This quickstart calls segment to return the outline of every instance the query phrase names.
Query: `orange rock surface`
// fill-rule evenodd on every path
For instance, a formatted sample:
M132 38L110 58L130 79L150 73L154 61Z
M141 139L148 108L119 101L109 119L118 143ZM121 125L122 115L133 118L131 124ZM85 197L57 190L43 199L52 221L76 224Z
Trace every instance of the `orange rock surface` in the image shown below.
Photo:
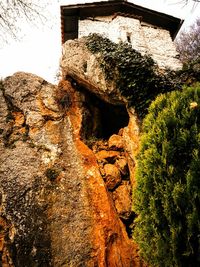
M113 150L107 150L107 142L100 141L103 150L94 152L88 147L85 139L87 135L87 106L86 91L73 87L71 81L61 81L58 87L47 83L42 78L26 73L17 73L4 81L4 95L1 95L0 102L1 111L0 118L1 131L0 136L0 165L1 169L0 176L0 222L1 226L0 235L0 258L3 267L24 266L38 266L45 267L52 266L119 267L136 267L143 266L138 256L137 247L127 233L126 228L117 211L112 197L112 193L108 191L106 184L100 173L100 164L103 169L105 164L109 164L118 171L110 173L114 176L127 176L126 161L117 164L117 160L123 159L129 151L122 152ZM119 203L124 201L124 195L118 194L117 198L119 210L128 209L125 203ZM10 116L12 105L6 102L5 94L15 102L15 107L21 112L15 112ZM123 132L123 143L130 142Z

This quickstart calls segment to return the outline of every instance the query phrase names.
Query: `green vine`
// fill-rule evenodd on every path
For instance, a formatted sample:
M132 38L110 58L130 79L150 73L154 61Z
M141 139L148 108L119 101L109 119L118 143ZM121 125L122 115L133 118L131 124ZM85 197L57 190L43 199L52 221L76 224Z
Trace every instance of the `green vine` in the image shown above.
M156 73L157 65L149 55L141 55L141 53L133 49L130 44L122 43L117 44L97 34L90 34L86 39L86 47L94 54L100 53L98 58L100 65L104 72L107 80L113 80L123 96L128 100L130 106L134 106L139 117L142 118L146 115L148 106L155 98L158 94L174 90L180 87L180 83L175 80L175 73L171 71L166 72L166 74L160 74Z

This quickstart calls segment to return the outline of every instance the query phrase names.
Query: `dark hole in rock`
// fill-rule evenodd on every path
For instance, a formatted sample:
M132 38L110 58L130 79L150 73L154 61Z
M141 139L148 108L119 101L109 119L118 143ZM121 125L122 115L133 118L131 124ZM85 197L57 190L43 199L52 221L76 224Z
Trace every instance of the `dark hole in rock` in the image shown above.
M127 126L128 125L129 117L125 105L116 105L110 104L102 100L93 94L85 91L84 93L85 97L84 105L84 109L82 129L82 137L87 140L92 139L102 139L107 140L110 136L114 134L118 134L119 130Z
M128 234L129 238L133 237L132 236L133 229L134 225L134 221L136 216L134 212L132 212L129 216L128 218L122 218L122 217L120 218L124 225L125 225L127 234Z
M102 129L102 138L108 139L112 134L117 134L121 128L126 127L128 124L129 117L126 109L125 106L116 106L102 102L100 106L101 117Z

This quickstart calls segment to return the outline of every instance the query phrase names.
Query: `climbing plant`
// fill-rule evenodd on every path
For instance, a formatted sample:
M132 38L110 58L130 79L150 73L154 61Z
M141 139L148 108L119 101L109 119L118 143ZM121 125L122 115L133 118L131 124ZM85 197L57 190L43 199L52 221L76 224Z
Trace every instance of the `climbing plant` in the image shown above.
M91 34L86 39L86 45L91 52L98 55L99 63L105 74L106 79L115 81L117 87L121 93L128 101L130 106L134 106L139 116L143 118L147 111L148 106L151 102L159 93L171 91L180 87L180 83L174 78L176 77L175 73L171 71L167 71L163 74L158 73L158 68L152 58L148 55L143 55L139 52L133 49L131 45L127 43L122 43L117 44L97 34Z
M133 236L136 241L139 245L142 257L152 266L176 267L189 267L200 266L200 157L200 83L194 87L186 88L181 92L176 91L158 96L149 109L149 113L143 121L143 132L141 140L141 147L138 159L136 178L137 185L134 191L133 196L134 210L137 215Z

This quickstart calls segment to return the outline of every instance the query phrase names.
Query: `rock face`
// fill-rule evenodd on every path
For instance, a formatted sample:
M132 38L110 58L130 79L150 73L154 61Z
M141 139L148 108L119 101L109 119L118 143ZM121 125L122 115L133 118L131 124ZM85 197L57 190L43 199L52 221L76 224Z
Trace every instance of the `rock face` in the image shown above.
M114 190L113 197L116 209L120 217L124 219L124 220L128 220L130 218L131 212L131 204L132 206L131 197L131 187L129 182L127 181L123 181L115 191Z
M97 95L105 101L114 104L121 104L125 101L116 87L114 81L108 81L105 77L105 75L100 67L98 60L99 55L95 55L90 52L87 48L85 44L85 38L81 38L76 40L70 40L63 45L63 52L61 62L61 66L63 75L70 76L75 80L81 85L85 87L93 93Z
M120 172L116 166L112 164L106 164L104 165L105 181L106 185L109 190L112 190L118 186L121 182L121 177Z
M91 133L98 135L95 129L97 128L102 130L101 134L106 135L104 127L96 127L96 119L102 114L93 103L89 105L90 96L83 90L77 90L76 86L69 81L62 81L58 87L48 83L41 78L27 73L17 73L5 79L0 85L0 210L0 267L17 266L21 267L74 266L97 266L101 267L112 266L143 266L137 255L137 248L129 237L125 226L121 218L128 219L130 214L130 189L131 181L127 169L127 163L134 168L134 157L128 156L132 147L126 144L130 142L130 131L129 126L134 124L134 119L130 120L129 125L121 133L120 137L113 137L110 147L104 142L99 150L95 137L91 140ZM104 167L106 163L111 165L123 180L115 185L116 191L108 189L104 180L106 172ZM97 109L96 113L91 120L90 112ZM138 134L137 124L132 128ZM136 136L135 143L139 142ZM114 149L112 154L110 149Z

